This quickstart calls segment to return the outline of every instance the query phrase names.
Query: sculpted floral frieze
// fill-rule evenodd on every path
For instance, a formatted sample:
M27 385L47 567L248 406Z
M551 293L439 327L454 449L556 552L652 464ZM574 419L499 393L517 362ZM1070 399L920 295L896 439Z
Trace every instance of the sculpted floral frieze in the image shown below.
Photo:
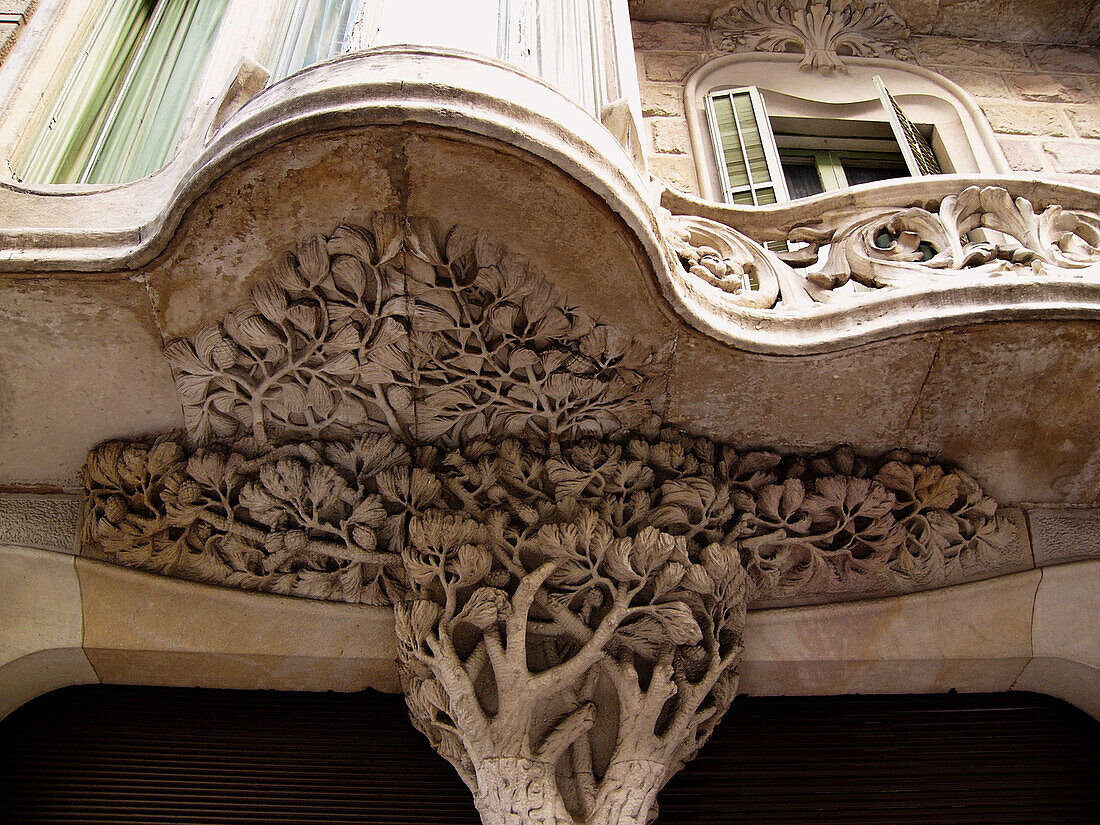
M912 56L905 44L909 35L907 28L886 3L863 0L789 0L779 3L751 0L735 3L711 21L718 47L727 51L801 52L804 56L799 69L829 73L847 73L843 60L845 56L908 59Z

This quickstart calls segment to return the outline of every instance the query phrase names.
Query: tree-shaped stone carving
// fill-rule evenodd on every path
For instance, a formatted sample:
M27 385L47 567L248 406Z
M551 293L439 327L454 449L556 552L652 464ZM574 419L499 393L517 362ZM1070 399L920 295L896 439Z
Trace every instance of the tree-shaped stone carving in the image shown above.
M657 791L703 744L733 699L749 583L734 547L707 540L708 524L696 530L675 515L679 484L701 465L697 457L661 463L678 451L669 444L653 446L657 461L648 460L651 445L638 440L628 451L592 442L555 454L508 442L497 450L484 443L446 457L439 505L414 514L404 558L410 598L396 606L400 664L412 719L469 784L485 825L532 823L642 824L653 815Z

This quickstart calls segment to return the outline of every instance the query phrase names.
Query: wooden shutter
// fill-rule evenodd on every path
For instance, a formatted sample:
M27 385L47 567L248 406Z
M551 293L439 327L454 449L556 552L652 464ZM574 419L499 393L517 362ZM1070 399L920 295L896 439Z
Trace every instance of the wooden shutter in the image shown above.
M909 119L884 84L880 77L876 75L873 79L879 94L880 100L910 172L914 176L942 174L942 169L930 145L914 124Z

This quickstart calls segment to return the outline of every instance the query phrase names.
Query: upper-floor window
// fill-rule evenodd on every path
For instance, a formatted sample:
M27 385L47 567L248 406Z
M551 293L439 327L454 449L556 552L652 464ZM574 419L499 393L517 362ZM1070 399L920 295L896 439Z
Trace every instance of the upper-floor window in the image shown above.
M201 97L209 108L244 57L266 69L272 83L334 56L378 46L405 44L459 49L501 59L546 80L599 119L608 103L621 97L610 0L256 0L102 0L94 10L60 2L51 13L60 23L58 36L77 45L65 49L56 41L44 40L53 55L72 55L59 70L38 64L38 76L53 75L46 92L24 94L17 108L33 126L29 129L3 128L9 165L16 180L29 183L111 183L135 180L159 170L172 156L190 123L197 123L196 99Z
M55 92L51 107L11 164L19 180L53 183L104 183L137 179L158 170L171 155L228 0L109 0L80 43L64 84Z
M907 117L877 75L874 79L886 122L793 117L769 118L760 90L751 87L710 92L706 99L706 115L722 187L723 199L730 203L760 205L809 196L854 185L912 175L937 174L943 172L929 142L931 128L926 134Z
M744 205L767 205L864 183L945 172L999 174L1008 172L1001 150L976 105L953 83L920 68L889 60L846 58L849 75L817 75L798 70L798 56L784 54L748 54L720 59L701 68L688 81L686 93L693 150L704 197Z

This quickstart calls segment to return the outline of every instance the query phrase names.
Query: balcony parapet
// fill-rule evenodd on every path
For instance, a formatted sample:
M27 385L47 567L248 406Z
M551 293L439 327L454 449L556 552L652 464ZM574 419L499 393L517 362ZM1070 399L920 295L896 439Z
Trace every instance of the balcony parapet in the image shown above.
M910 332L955 326L975 321L1032 318L1094 318L1100 314L1100 194L1065 184L1000 177L939 176L897 183L866 185L793 203L762 207L739 207L703 201L666 189L661 200L668 213L665 232L679 264L665 291L683 317L702 332L748 350L779 354L823 352ZM773 251L781 243L790 251Z

